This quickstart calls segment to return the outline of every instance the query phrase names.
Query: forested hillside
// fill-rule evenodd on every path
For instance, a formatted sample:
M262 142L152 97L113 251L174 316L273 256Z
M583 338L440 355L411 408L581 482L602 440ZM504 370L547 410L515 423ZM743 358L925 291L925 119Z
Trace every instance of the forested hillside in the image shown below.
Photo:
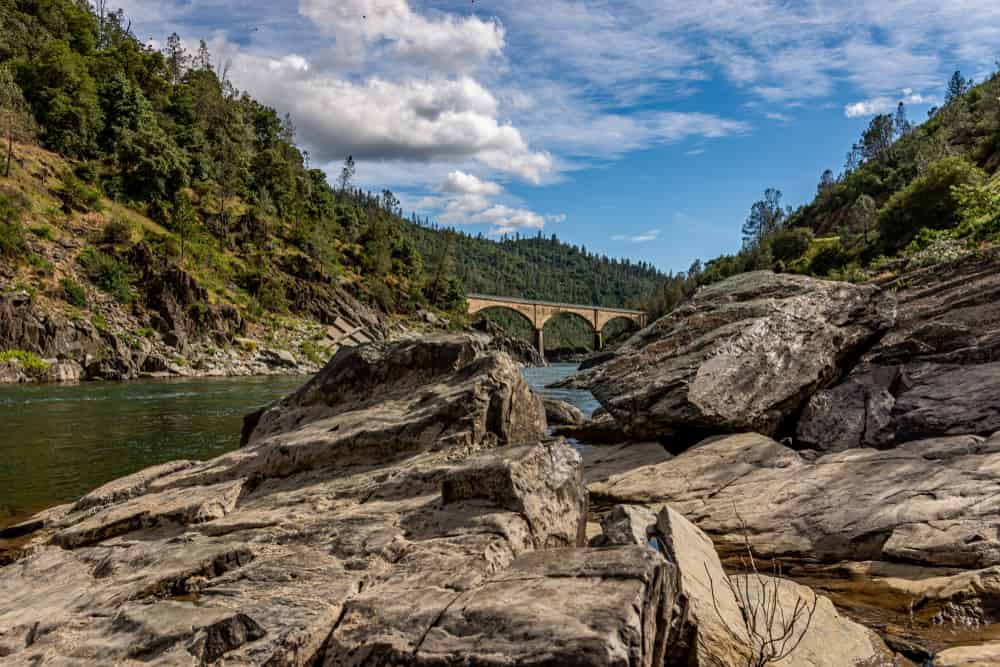
M412 229L417 247L426 258L447 257L447 269L455 273L469 292L612 307L638 307L646 296L660 285L665 275L645 262L633 263L628 259L619 260L589 253L586 248L560 242L554 234L548 237L541 235L504 237L499 242L453 230L440 230L417 226Z
M744 248L736 255L719 257L705 263L697 262L685 273L670 276L648 302L654 313L666 312L701 286L747 270L770 269L859 282L908 267L933 265L999 242L1000 236L1000 77L996 73L978 85L955 72L945 89L945 105L930 110L927 119L919 125L912 123L902 102L894 113L874 116L857 143L850 147L840 175L828 170L820 176L814 200L796 211L782 205L780 190L769 188L762 199L754 204L743 226Z
M609 305L630 305L654 288L659 276L653 268L599 258L550 238L489 240L406 221L393 192L367 193L354 186L355 163L348 157L333 185L296 144L294 121L237 90L203 42L195 54L186 52L178 35L170 35L162 52L143 44L131 32L128 16L77 0L21 0L0 3L0 118L5 145L0 170L0 293L27 295L33 317L94 324L87 338L96 342L104 332L116 339L112 347L149 346L120 342L150 339L161 355L190 338L227 342L248 331L321 360L325 352L311 341L325 339L309 327L340 322L385 332L392 319L410 319L421 309L435 309L462 323L465 290ZM49 356L56 353L12 325L0 351L23 344Z

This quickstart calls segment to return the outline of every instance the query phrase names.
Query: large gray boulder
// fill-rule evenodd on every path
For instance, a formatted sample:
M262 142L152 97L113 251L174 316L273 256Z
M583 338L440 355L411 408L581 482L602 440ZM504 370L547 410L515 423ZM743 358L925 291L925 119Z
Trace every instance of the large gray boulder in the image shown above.
M630 338L611 360L583 372L575 381L586 385L633 438L688 438L722 432L755 431L771 435L798 412L813 393L839 380L847 371L845 365L865 351L895 320L895 299L880 288L754 271L702 289L688 302Z
M963 436L911 442L892 450L855 449L811 459L760 434L742 434L709 439L667 461L641 466L589 484L596 503L644 505L656 509L669 503L710 535L723 555L742 555L746 533L757 556L798 562L887 561L942 568L984 568L1000 565L1000 437Z
M813 395L799 422L795 439L803 446L828 451L840 451L853 447L889 447L902 442L933 437L970 434L988 435L1000 429L1000 331L996 326L1000 313L1000 260L995 252L969 255L957 261L911 272L885 286L897 288L898 316L896 325L864 356L843 383Z

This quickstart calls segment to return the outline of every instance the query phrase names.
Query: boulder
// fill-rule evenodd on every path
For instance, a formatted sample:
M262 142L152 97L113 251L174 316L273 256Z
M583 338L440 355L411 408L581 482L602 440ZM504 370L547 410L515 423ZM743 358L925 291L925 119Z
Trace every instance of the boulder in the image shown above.
M547 422L550 426L569 425L580 425L584 423L586 419L582 411L567 402L546 396L542 396L541 398L545 411Z
M573 382L587 385L629 435L638 438L690 439L698 434L747 431L774 434L797 414L812 394L841 379L852 360L864 353L895 320L895 299L878 288L768 272L752 272L701 289L688 302L627 340L611 359L578 375Z
M1000 364L1000 336L994 324L1000 316L1000 257L995 251L969 255L953 262L907 273L885 286L897 287L898 313L896 325L862 358L843 383L814 395L798 423L796 438L801 446L830 451L866 446L887 447L917 439L966 434L988 435L1000 429Z
M612 446L585 447L582 453L584 463L585 479L592 498L599 498L601 485L611 477L647 466L652 466L670 460L672 457L661 444L654 442L645 443L628 443Z
M1000 642L989 642L984 644L951 648L941 651L934 656L933 667L994 667L1000 663Z
M650 510L641 506L623 505L617 505L601 519L601 535L591 542L596 546L625 545L646 545L650 542L657 520L656 514Z
M717 665L732 667L751 664L750 639L734 589L727 585L727 578L710 539L674 509L668 506L659 511L655 528L656 537L667 558L677 567L677 594L678 616L675 620L668 649L669 664L683 664L695 667L711 667Z
M710 439L662 463L639 467L590 484L596 503L640 504L657 509L669 503L712 536L723 555L741 555L745 531L757 556L825 563L878 560L944 568L984 568L1000 565L1000 434L989 439L973 436L940 438L908 443L892 450L854 449L811 459L760 434L743 434Z
M787 640L776 643L778 659L766 663L774 667L842 667L846 665L862 665L866 667L898 667L901 661L875 632L840 615L829 598L817 595L808 588L787 579L763 575L735 575L733 579L734 587L742 593L742 600L748 608L760 610L774 608L780 610L770 617L758 611L757 619L773 618L770 630L761 622L754 633L759 641L788 634ZM797 607L799 611L798 622L792 623Z
M629 437L611 415L605 412L581 423L557 426L552 429L554 434L573 439L587 444L598 445L616 444L628 441Z

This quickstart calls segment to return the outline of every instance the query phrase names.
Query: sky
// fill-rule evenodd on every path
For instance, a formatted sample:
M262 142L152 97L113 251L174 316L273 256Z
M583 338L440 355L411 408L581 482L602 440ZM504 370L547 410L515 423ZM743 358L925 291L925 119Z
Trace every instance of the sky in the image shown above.
M693 261L739 250L741 225L752 203L770 186L782 190L785 203L795 206L811 201L823 169L841 170L845 155L874 113L893 111L902 100L912 121L924 120L928 107L940 103L948 78L956 70L979 81L992 72L1000 55L1000 3L995 0L741 0L276 0L265 4L238 0L120 0L138 38L158 47L175 30L193 52L202 38L238 88L294 119L297 143L309 152L311 163L335 178L347 154L357 162L356 184L370 190L392 189L406 211L475 233L536 235L540 230L598 253L650 262L665 271L684 271Z

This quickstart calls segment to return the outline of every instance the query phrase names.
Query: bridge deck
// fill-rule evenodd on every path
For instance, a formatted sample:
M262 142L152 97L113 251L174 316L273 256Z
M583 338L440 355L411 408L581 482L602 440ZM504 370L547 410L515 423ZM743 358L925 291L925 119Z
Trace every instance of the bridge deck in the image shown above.
M505 303L532 305L538 305L554 307L582 309L595 309L606 312L610 312L634 315L644 315L645 311L600 306L594 305L576 304L542 301L525 299L514 297L503 297L491 295L479 294L467 294L467 298L473 298L488 301L493 301Z

